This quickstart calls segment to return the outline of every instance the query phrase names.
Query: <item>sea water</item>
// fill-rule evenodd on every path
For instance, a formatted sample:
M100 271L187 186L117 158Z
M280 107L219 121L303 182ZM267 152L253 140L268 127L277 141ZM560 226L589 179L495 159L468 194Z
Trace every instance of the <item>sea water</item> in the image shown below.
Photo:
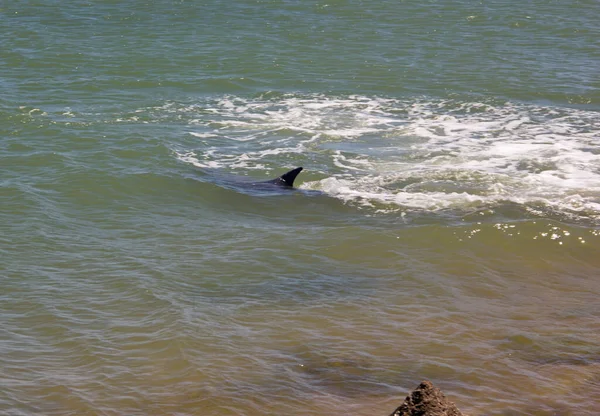
M600 413L600 40L599 2L497 1L487 2L327 1L37 1L0 2L0 415L387 415L423 378L433 381L464 411L473 415L595 415ZM257 181L270 179L303 165L295 191L267 193L222 185L221 176Z

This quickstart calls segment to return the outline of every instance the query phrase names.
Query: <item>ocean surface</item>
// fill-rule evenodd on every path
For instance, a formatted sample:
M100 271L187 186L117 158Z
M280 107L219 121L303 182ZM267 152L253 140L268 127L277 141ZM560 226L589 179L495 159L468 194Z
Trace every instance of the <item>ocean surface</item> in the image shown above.
M0 414L9 416L126 415L262 416L389 415L421 380L429 379L471 416L580 416L600 414L600 5L599 1L367 1L351 0L111 1L0 0ZM272 179L298 166L304 167L294 190L258 191L246 182Z

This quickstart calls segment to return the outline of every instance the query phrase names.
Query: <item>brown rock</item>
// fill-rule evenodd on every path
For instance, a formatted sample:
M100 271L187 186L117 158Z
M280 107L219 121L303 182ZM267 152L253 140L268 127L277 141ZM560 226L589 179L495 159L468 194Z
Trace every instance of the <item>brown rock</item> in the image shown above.
M430 382L426 380L421 383L414 391L407 396L403 404L394 411L390 416L464 416L456 406L446 398L442 392Z

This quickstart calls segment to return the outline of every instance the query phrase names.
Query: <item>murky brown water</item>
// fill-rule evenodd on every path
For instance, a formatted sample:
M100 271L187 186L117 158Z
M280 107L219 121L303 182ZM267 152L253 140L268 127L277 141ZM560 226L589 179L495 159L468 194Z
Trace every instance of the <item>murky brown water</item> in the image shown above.
M38 260L47 265L37 268L24 259L11 261L14 271L3 279L1 360L3 405L18 404L20 410L9 414L63 414L325 415L337 411L361 415L388 414L421 379L431 379L465 411L475 414L516 414L551 415L593 414L598 407L600 371L600 283L598 277L600 238L598 231L543 221L504 224L483 224L459 227L419 227L399 229L360 229L349 227L298 233L294 250L261 263L261 256L272 256L275 251L264 248L261 252L242 242L236 255L216 268L199 255L195 264L163 263L162 259L133 259L125 252L116 250L111 263L73 254L52 261L40 251ZM280 268L282 274L264 278L265 267ZM150 242L141 240L133 246L142 254ZM21 275L14 274L16 264L22 264ZM167 250L177 250L172 240Z

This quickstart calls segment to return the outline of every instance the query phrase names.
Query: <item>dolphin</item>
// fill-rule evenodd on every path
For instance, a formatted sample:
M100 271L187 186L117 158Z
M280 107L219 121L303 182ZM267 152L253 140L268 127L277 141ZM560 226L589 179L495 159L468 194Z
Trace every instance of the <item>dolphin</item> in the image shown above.
M298 175L303 169L303 167L298 167L293 169L282 175L272 180L252 183L255 186L261 187L265 185L272 185L285 188L293 188L293 186L295 179Z
M275 194L288 191L294 189L294 182L299 173L303 170L303 167L297 167L274 179L263 181L252 181L247 178L238 177L236 176L219 174L215 175L206 169L202 169L203 172L209 174L211 179L210 182L223 187L237 190L246 193L246 192L262 194Z
M265 192L268 193L274 193L285 192L294 189L293 185L296 178L303 169L302 167L298 167L293 169L274 179L265 181L255 182L239 180L235 182L235 187L239 189L242 188L248 191L256 191L261 194Z

